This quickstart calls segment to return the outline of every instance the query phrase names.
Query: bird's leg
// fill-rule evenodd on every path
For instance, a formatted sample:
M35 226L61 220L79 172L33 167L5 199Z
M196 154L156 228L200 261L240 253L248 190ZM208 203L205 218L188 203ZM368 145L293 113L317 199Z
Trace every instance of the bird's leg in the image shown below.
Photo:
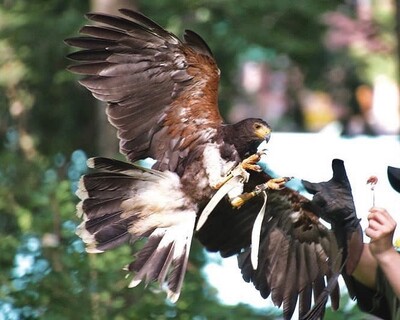
M222 178L222 180L217 183L216 184L212 186L215 190L218 190L226 183L231 179L234 177L233 171L236 169L234 169L230 171L226 176Z
M260 166L256 163L260 161L261 157L261 156L265 154L264 150L260 151L255 154L253 154L246 158L233 169L231 170L227 176L226 176L219 182L213 187L218 190L220 188L228 181L233 177L237 175L241 175L246 182L248 179L248 175L247 170L255 171L259 172L262 170Z
M253 191L245 193L242 194L230 200L231 205L235 208L239 208L245 203L251 199L258 195L262 192L268 189L276 190L280 190L284 188L285 183L292 179L293 178L287 177L278 177L280 178L275 178L271 179L264 183L256 186Z
M256 164L261 160L261 156L265 153L263 152L258 152L255 154L253 154L248 157L241 162L240 164L241 166L244 170L248 170L260 172L262 170L260 166Z

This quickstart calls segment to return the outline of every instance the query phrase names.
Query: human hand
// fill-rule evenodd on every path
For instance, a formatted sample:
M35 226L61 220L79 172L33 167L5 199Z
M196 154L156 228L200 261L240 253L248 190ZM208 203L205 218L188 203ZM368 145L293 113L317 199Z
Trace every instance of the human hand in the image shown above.
M369 246L371 252L374 257L379 261L390 255L394 251L393 244L393 238L394 232L396 228L396 222L384 208L373 207L368 211L370 212L367 218L369 223L368 227L366 228L365 233L371 240Z

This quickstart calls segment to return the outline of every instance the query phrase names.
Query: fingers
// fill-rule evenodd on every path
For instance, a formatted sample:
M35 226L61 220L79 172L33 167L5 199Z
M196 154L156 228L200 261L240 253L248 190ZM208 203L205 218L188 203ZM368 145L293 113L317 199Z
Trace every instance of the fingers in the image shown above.
M394 228L396 227L396 222L390 215L385 208L374 207L369 210L369 214L367 217L368 221L375 221L382 225L386 225L390 226Z
M367 218L369 223L367 228L365 231L366 235L371 238L371 241L382 239L386 237L392 237L393 233L396 228L396 222L389 214L385 209L381 208L374 207L370 209L369 214Z
M370 237L372 241L375 240L383 238L386 233L386 230L383 229L381 224L374 220L370 220L369 223L368 227L365 230L365 234L369 237Z
M379 234L378 232L373 230L368 227L368 228L365 229L365 235L369 237L372 240L370 241L374 241L374 240L379 238Z

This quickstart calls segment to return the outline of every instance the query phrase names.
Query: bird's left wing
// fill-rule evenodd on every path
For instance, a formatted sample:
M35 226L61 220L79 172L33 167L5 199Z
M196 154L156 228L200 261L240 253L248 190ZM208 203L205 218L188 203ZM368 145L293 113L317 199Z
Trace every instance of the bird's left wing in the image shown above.
M263 199L259 197L253 199L245 204L239 209L233 209L224 202L219 204L204 226L196 235L209 251L219 251L223 257L238 254L239 266L245 281L252 282L264 298L271 297L275 305L279 306L283 305L284 319L290 319L295 309L297 300L299 300L299 312L300 318L306 315L312 305L311 299L313 293L315 300L326 295L326 290L330 290L333 309L338 306L339 295L336 280L339 274L342 261L342 254L331 231L323 225L315 214L302 206L309 200L292 190L287 188L283 190L268 190L267 195L266 213L262 224L258 256L258 265L254 270L251 255L251 235L255 219L263 203ZM265 181L271 178L262 173L252 173L249 182L245 187L250 190L255 185ZM318 308L323 312L324 308Z
M179 160L186 157L197 144L206 141L215 134L222 121L217 104L218 96L219 70L209 48L202 38L195 33L187 30L182 41L142 14L126 9L121 9L122 17L98 13L89 13L87 18L100 24L84 26L80 31L84 36L66 39L66 44L83 49L67 56L78 63L69 67L69 71L87 76L79 82L88 89L98 99L108 103L106 111L110 122L117 128L121 151L131 161L151 157L157 160L156 169L175 171Z

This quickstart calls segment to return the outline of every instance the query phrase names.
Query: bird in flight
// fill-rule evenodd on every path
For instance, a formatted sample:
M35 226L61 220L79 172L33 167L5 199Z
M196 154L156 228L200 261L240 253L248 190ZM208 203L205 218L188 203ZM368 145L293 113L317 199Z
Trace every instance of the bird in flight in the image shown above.
M318 216L303 204L310 201L294 191L284 187L287 178L274 178L263 172L257 164L263 154L257 150L261 143L270 139L271 129L266 121L254 118L246 119L234 124L224 123L218 108L218 89L220 73L212 53L205 41L193 31L186 30L182 40L138 12L122 8L118 16L100 13L90 13L85 16L97 24L84 26L80 31L81 36L64 40L67 44L81 49L67 56L76 62L68 68L72 72L84 76L79 82L98 99L107 103L106 112L109 121L117 130L121 153L126 156L127 162L99 157L88 159L88 166L96 170L81 177L77 194L81 201L77 206L77 214L82 220L76 231L86 244L86 250L91 253L104 252L126 243L130 244L145 238L145 244L136 254L134 259L126 268L132 275L131 288L141 283L158 282L171 301L176 301L181 291L193 235L209 250L220 252L223 257L236 255L245 281L252 282L264 298L271 296L275 304L283 307L285 319L290 319L299 299L299 314L303 318L311 308L311 297L322 297L326 286L331 286L332 306L337 308L338 292L335 277L340 271L342 253L329 229L319 222ZM138 161L151 157L155 162L151 168L141 167Z

